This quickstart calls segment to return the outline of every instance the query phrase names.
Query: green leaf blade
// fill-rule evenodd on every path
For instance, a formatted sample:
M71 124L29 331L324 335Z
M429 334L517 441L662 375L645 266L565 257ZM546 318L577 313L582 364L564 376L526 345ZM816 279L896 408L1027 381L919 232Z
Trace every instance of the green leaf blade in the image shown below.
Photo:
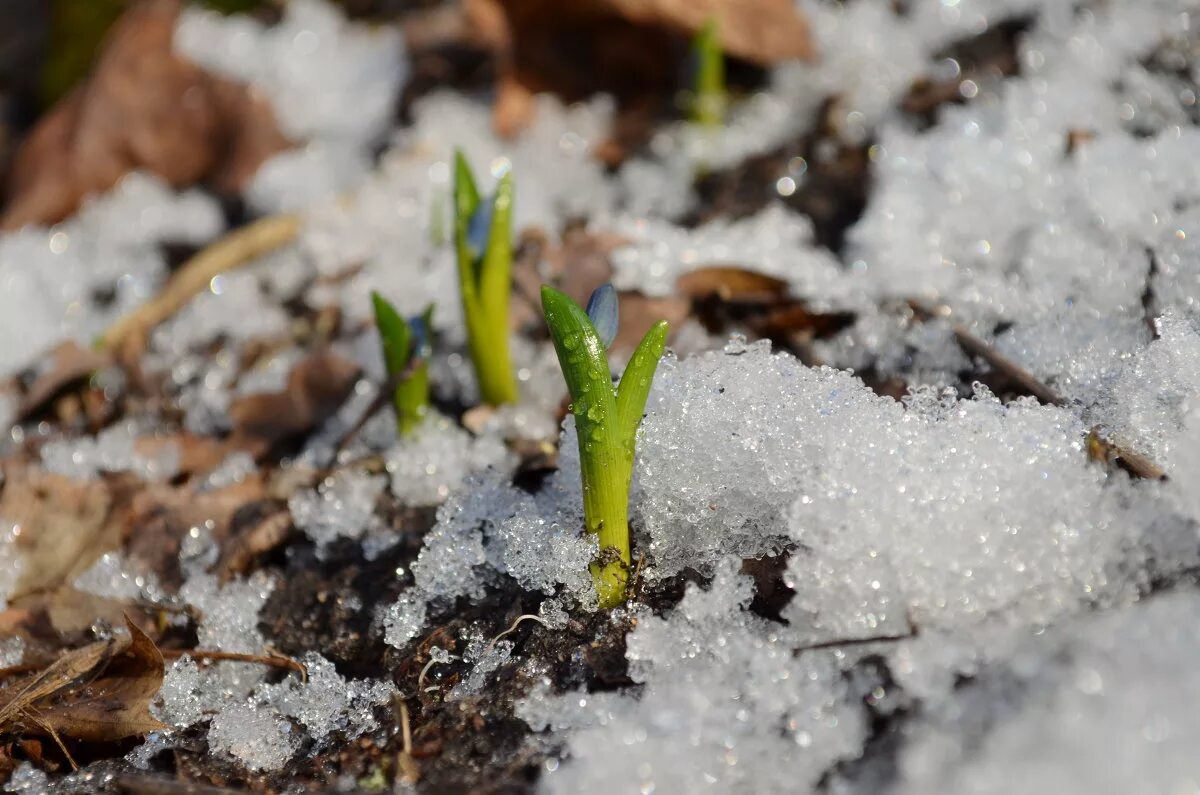
M617 420L623 439L632 458L633 440L644 413L645 405L659 361L663 355L669 324L664 320L658 322L646 333L631 357L619 384L616 402Z
M397 312L392 304L378 292L372 291L371 296L376 324L380 335L386 372L391 379L405 370L411 357L412 337L411 330L406 320Z

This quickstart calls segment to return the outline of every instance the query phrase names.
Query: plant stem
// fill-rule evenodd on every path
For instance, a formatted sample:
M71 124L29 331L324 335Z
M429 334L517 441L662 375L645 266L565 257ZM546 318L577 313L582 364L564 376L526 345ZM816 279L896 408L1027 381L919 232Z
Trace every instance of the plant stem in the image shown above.
M635 437L655 368L663 350L667 327L665 320L657 323L645 336L634 355L618 389L614 389L605 349L585 312L567 296L545 285L542 289L543 310L572 402L579 446L586 532L597 534L601 555L590 567L601 607L608 608L624 603L631 553L628 520L628 500L634 457Z
M511 285L512 248L511 240L513 187L511 171L499 179L494 197L491 223L485 249L480 255L473 252L468 242L468 227L481 199L468 165L460 153L455 154L455 238L459 277L468 337L468 345L483 402L494 405L516 402L518 395L509 348L508 308Z
M695 37L693 45L696 72L692 111L692 122L709 127L719 127L723 123L727 101L724 61L716 19L710 19Z

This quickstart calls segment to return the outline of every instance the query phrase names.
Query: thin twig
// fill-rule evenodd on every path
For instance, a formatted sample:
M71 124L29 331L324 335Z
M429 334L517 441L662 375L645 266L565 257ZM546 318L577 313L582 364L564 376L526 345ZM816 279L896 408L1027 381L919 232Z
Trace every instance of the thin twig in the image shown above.
M388 377L377 394L351 427L338 439L334 447L335 458L372 418L390 402L395 391L401 382L410 376L414 368L411 364L402 371Z
M294 671L300 674L303 681L307 681L307 668L297 660L280 655L259 655L219 651L215 650L185 649L161 649L163 659L177 659L187 655L195 660L212 661L227 661L257 664Z
M915 624L909 622L908 629L903 633L875 636L863 638L844 638L818 642L797 647L793 649L793 655L798 656L805 652L875 644L876 643L895 642L915 638L919 633Z
M1068 401L1022 366L999 352L994 346L973 334L963 326L956 324L953 329L956 340L966 353L982 358L997 371L1008 378L1024 392L1047 404L1059 406L1066 406ZM1092 457L1106 461L1113 460L1132 475L1146 479L1165 479L1167 475L1163 469L1147 457L1100 435L1098 429L1093 429L1089 437L1089 446L1099 452ZM923 320L933 315L930 311L914 303L909 304Z

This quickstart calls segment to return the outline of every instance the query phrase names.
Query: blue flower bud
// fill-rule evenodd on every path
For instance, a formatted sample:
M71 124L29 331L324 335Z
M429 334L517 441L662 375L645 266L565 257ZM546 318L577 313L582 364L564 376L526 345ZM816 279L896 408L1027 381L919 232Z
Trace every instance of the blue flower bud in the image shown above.
M490 197L483 197L468 222L466 237L467 247L473 260L478 260L483 254L487 246L493 217L494 199Z
M602 343L607 348L611 345L617 334L619 323L619 310L617 293L611 283L606 283L594 291L588 301L586 312Z

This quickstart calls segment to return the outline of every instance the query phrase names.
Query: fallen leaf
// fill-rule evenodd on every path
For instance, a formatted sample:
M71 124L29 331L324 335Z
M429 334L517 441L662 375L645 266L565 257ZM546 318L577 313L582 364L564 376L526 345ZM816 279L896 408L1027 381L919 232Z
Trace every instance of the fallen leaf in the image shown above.
M9 468L0 503L0 517L18 529L15 542L22 561L20 578L10 601L32 592L52 590L73 580L106 552L119 547L123 529L114 519L116 501L108 482L101 480L79 482L37 469Z
M676 282L677 291L684 296L694 299L716 297L724 301L740 300L757 301L776 299L786 294L788 286L786 282L773 276L734 266L712 266L697 269L681 275Z
M238 84L213 76L174 53L172 41L181 3L177 0L147 0L133 4L111 29L90 76L45 115L18 149L9 179L7 209L0 219L0 228L15 228L32 223L52 224L72 214L84 197L110 189L123 175L135 170L149 170L176 187L206 181L224 190L244 184L265 158L292 145L279 131L265 100Z
M0 730L68 738L86 742L109 742L170 728L150 715L149 705L161 686L164 673L163 658L154 643L135 623L125 618L129 635L111 638L67 653L42 671L17 681L0 691Z
M282 392L257 394L239 397L232 404L229 413L233 429L230 443L261 456L280 443L304 435L322 423L338 409L350 393L361 371L357 364L329 351L324 351L312 355L297 364L289 375L286 388Z
M23 421L42 409L55 398L83 382L94 372L110 363L109 357L91 349L82 347L73 341L65 341L46 354L48 361L42 366L31 384L22 396L17 411L17 421Z

